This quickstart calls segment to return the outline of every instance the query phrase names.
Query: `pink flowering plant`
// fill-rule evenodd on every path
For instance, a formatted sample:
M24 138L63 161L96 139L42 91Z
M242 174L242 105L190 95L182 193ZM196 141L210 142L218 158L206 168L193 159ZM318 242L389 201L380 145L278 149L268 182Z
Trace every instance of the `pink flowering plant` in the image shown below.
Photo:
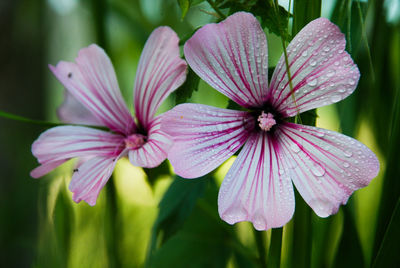
M14 31L3 31L2 57L7 75L1 74L5 94L14 94L12 89L29 88L23 98L18 97L5 100L23 113L24 109L13 104L29 99L32 115L44 113L49 101L53 102L60 122L39 121L0 111L0 117L36 124L38 128L20 128L11 132L16 143L8 142L12 152L2 149L5 183L1 180L0 196L6 205L1 210L0 244L6 249L0 258L4 267L263 267L399 267L400 183L399 177L400 115L400 48L400 9L391 1L254 0L44 1L38 9L50 11L31 14L28 6L18 10L19 2L30 3L34 0L25 0L0 6L0 10L11 8L2 19L17 30L22 25L34 33L28 37L38 55L29 55L30 44L12 43ZM130 84L134 74L133 103L125 100L120 90L114 65L121 85ZM61 61L54 65L46 65L64 58L67 52L77 56L72 62ZM8 19L14 12L27 21L16 23ZM51 93L58 98L41 97L58 86L65 90ZM46 75L50 83L34 84L29 78L40 80ZM9 177L10 171L25 175L21 181ZM17 83L14 87L7 87L14 69ZM40 18L41 31L35 31L33 18ZM1 134L7 135L8 127L1 126Z
M173 137L174 144L167 155L176 173L184 178L195 178L209 173L243 147L221 185L218 198L218 210L222 219L231 224L241 221L251 221L258 231L284 226L292 217L295 206L293 184L307 203L319 217L326 217L337 212L340 205L346 203L350 195L356 190L367 185L379 172L379 162L372 151L356 140L338 133L319 128L293 123L286 119L308 110L337 102L347 97L355 90L360 75L357 67L345 49L345 39L339 28L323 17L310 22L296 35L287 48L288 65L292 76L288 75L283 54L277 65L271 79L268 84L268 60L267 41L261 26L254 16L248 13L238 12L217 24L208 24L197 31L185 44L184 51L187 62L194 71L210 85L244 108L244 111L216 108L200 104L184 104L177 106L165 114L161 129Z
M106 127L111 131L107 131L81 126L61 126L50 129L40 135L38 139L32 144L32 152L41 165L31 172L31 176L35 178L41 177L71 158L81 158L79 165L74 171L69 188L74 194L72 199L76 202L85 201L90 205L95 205L99 193L111 176L117 161L120 157L128 156L131 163L136 166L150 168L156 167L165 160L168 151L172 144L171 137L160 129L162 115L154 116L157 110L164 99L185 81L186 73L186 62L180 58L178 44L179 40L175 32L167 27L160 27L153 31L144 48L140 60L135 81L134 94L135 119L130 113L121 95L114 70L111 61L102 49L95 44L80 50L75 63L69 62L59 62L55 67L50 65L50 69L67 90L67 97L59 112L61 119L66 122L78 124L89 124Z

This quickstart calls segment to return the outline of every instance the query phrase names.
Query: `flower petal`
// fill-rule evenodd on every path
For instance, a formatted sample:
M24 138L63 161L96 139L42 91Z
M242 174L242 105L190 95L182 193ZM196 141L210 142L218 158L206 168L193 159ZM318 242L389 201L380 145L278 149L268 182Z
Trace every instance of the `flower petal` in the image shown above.
M153 31L146 43L141 55L136 76L134 94L135 113L141 126L147 129L148 125L153 118L158 108L165 98L185 81L186 77L186 62L180 58L179 45L179 40L175 32L168 27L159 27Z
M268 60L267 43L265 35L259 23L252 14L243 12L238 12L217 24L207 24L197 31L186 43L184 47L184 53L187 61L190 66L200 77L214 88L242 106L247 107L261 107L266 98L268 89Z
M161 123L162 115L155 118L149 125L149 129L147 142L143 146L138 149L129 151L129 160L133 165L142 167L151 168L155 167L161 164L167 157L168 150L171 148L173 142L171 137L160 129Z
M257 230L265 230L282 226L290 220L294 212L295 205L293 187L290 179L287 174L281 172L286 169L287 164L281 152L279 144L266 132L253 133L246 143L224 179L221 186L218 198L218 208L221 218L230 224L233 224L240 221L251 221Z
M93 207L96 203L96 201L100 191L105 185L108 180L112 174L117 161L117 157L103 156L98 156L91 159L85 162L75 171L70 183L69 188L73 193L73 200L78 203L83 200Z
M243 144L246 140L251 130L254 130L254 121L251 115L246 112L223 109L199 104L181 104L164 114L161 129L173 137L174 143L168 154L168 158L178 175L186 178L192 178L199 177L212 171L236 152Z
M281 58L275 70L271 80L269 102L274 107L285 116L289 117L308 110L337 102L345 98L355 90L360 76L359 71L348 53L344 51L346 43L345 38L338 27L325 18L320 18L311 22L302 29L296 36L289 45L287 49L293 88L293 92L291 91L286 71L284 54Z
M80 157L87 156L91 157L96 156L106 156L115 158L123 149L124 144L122 136L95 129L75 126L59 126L48 130L41 134L37 140L32 144L32 152L42 166L39 167L32 171L31 175L34 177L39 177L49 172L67 160L76 157Z
M290 174L292 181L303 198L312 208L319 217L326 217L337 212L340 205L346 203L349 197L354 191L367 185L373 178L377 176L379 169L379 162L374 153L363 144L354 139L336 132L309 126L299 125L291 123L286 123L280 127L280 132L276 135L286 159L291 164L291 168L285 170Z
M135 123L120 93L115 73L111 61L102 49L96 45L90 45L89 47L81 49L76 59L76 63L66 62L59 62L56 67L49 65L50 68L54 74L70 93L89 110L93 113L94 116L106 126L117 132L128 134L135 130Z
M59 118L62 122L74 124L80 124L96 126L101 126L103 125L100 120L99 120L84 106L70 93L66 90L64 93L64 101L61 106L57 110L57 114Z

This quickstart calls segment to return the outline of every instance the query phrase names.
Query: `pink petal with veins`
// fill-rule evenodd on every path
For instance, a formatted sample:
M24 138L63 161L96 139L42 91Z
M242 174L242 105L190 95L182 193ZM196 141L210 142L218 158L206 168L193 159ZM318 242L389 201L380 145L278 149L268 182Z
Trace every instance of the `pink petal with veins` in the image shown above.
M286 123L281 125L275 136L282 148L282 152L285 156L286 160L290 165L288 169L284 171L291 177L296 188L304 199L312 208L319 217L326 217L337 212L340 205L346 203L349 197L354 191L367 185L373 178L377 176L379 169L379 162L374 153L363 144L354 139L339 133L315 127Z
M337 102L347 97L355 90L360 76L359 71L348 53L344 50L346 45L345 38L338 27L325 18L320 18L311 22L300 31L291 42L287 48L288 60L290 67L293 89L293 93L291 90L286 70L284 54L281 58L275 69L271 80L269 100L270 104L274 107L286 117L290 117L305 111Z
M261 107L267 97L268 89L268 58L267 43L265 35L260 25L254 16L249 13L239 12L230 16L225 20L217 24L207 24L197 31L186 43L184 47L184 52L187 62L198 75L211 86L225 95L240 105L246 107Z
M123 138L122 136L91 128L74 126L59 126L48 130L41 134L37 140L32 144L32 152L42 166L32 171L32 177L39 177L47 173L69 159L76 157L87 157L102 156L115 157L119 155L123 149Z
M93 207L96 203L96 201L100 191L105 185L111 176L117 161L119 157L102 156L98 156L89 160L84 163L75 171L70 183L69 188L73 193L73 200L78 203L83 200Z
M164 114L162 124L162 130L171 135L174 139L174 144L168 154L168 158L173 166L176 174L186 178L192 178L199 177L212 171L236 152L245 142L249 134L254 128L252 116L247 112L224 109L198 104L181 104Z
M167 158L167 154L172 145L173 142L171 137L160 129L161 125L162 114L150 122L148 135L146 143L142 147L133 150L129 150L129 160L133 165L147 168L151 168L155 167L159 165Z
M50 68L54 74L70 93L90 111L92 112L94 116L106 126L113 130L127 135L135 129L135 123L121 95L111 61L102 49L96 45L90 45L89 47L81 49L76 59L76 63L66 62L60 61L56 67L49 65Z
M81 103L70 93L65 89L64 96L64 101L57 110L57 114L60 120L65 123L78 124L90 125L97 126L104 126L104 124L99 120Z
M153 31L146 43L141 55L137 71L134 90L134 100L136 116L141 126L147 130L149 124L152 120L157 110L161 104L169 94L182 85L186 78L186 62L180 58L179 47L179 40L175 32L168 27L159 27Z
M294 212L295 203L292 183L287 174L281 172L287 168L288 164L282 152L279 144L266 132L253 133L245 144L223 181L220 190L218 198L218 208L221 218L230 224L242 221L251 221L257 230L265 230L282 226L290 220Z

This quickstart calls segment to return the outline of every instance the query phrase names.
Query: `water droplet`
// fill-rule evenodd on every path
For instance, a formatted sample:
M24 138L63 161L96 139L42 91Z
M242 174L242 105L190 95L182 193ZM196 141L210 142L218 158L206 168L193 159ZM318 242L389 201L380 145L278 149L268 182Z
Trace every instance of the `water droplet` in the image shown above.
M312 66L316 66L317 62L316 60L311 59L309 63L311 67Z
M335 73L336 73L334 69L332 69L328 71L326 75L327 77L331 77L335 75Z
M344 155L347 157L351 157L353 154L351 151L347 150L345 152L344 150Z
M322 132L317 132L317 136L319 137L323 137L326 135Z
M284 170L283 169L279 169L279 174L282 175L284 174Z
M330 96L332 97L330 98L333 103L335 103L341 100L342 99L340 95L332 95L334 96Z
M308 53L307 51L304 51L302 54L303 57L307 57Z
M301 149L300 148L296 143L292 143L290 147L292 150L293 151L296 153L299 153Z
M318 82L317 78L311 77L310 78L306 78L308 79L306 80L308 85L314 87L318 84Z
M327 47L323 47L325 48L323 49L325 52L329 52L330 51L330 47L329 46L325 46Z
M324 175L326 171L325 170L320 164L316 163L314 163L312 168L311 169L312 173L316 176L320 177Z
M349 79L348 81L349 85L355 85L355 81L353 79Z
M343 165L346 169L347 168L351 165L347 162L344 162Z

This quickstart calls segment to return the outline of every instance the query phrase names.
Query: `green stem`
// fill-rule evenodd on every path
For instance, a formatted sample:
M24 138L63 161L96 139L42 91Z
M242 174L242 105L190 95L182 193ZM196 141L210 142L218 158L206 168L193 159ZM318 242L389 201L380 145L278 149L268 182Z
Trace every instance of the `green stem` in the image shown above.
M271 268L280 267L281 255L282 244L282 240L283 228L277 228L271 230L271 240L269 249L268 262L268 267L273 267Z
M207 0L207 1L210 5L222 19L226 19L226 15L221 12L217 6L214 1L210 0Z
M264 232L262 231L258 231L253 228L254 235L257 248L259 255L259 259L260 267L267 267L266 260L266 249L265 245Z
M8 119L26 123L38 125L49 127L66 126L78 126L94 128L104 130L109 130L107 127L78 124L57 123L40 120L36 120L17 115L5 112L0 110L0 117L2 117Z
M299 115L299 111L297 103L295 97L293 87L292 78L290 70L290 66L289 64L288 57L287 53L285 40L283 36L282 30L279 26L279 30L280 32L282 45L285 61L286 71L288 79L292 98L295 105L296 106L297 114L295 117L295 123L301 123L301 119ZM278 0L274 0L275 12L277 17L279 17L279 7Z
M306 203L302 199L300 195L296 191L296 209L293 220L294 222L294 227L292 239L293 239L292 244L292 262L293 267L304 268L310 267L311 263L311 211Z

